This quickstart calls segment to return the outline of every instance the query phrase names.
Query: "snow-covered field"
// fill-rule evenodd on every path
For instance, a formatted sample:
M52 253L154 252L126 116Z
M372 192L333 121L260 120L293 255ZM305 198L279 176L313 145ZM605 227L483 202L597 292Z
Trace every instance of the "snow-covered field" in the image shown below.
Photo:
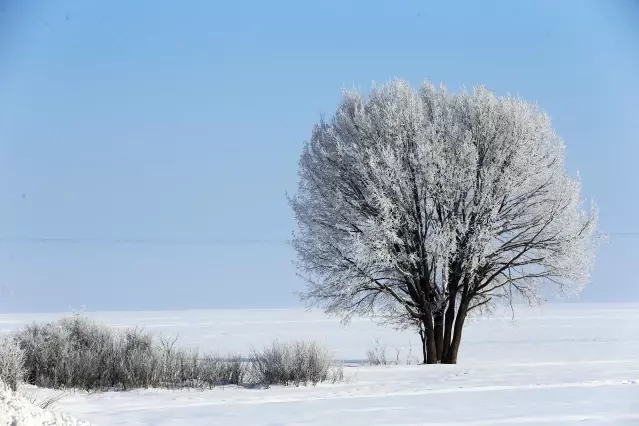
M230 387L204 391L147 390L88 394L80 392L68 395L57 403L57 408L98 425L389 425L548 425L581 424L639 425L639 305L601 305L567 304L550 306L534 311L518 307L513 321L509 310L471 322L465 332L458 366L421 366L415 365L372 367L359 365L376 340L388 346L387 353L394 360L398 349L400 363L413 362L419 354L419 339L412 335L378 327L366 319L355 320L347 326L321 313L298 310L192 311L170 312L102 312L89 315L115 326L138 326L165 335L179 335L181 344L224 353L229 351L247 354L251 345L259 347L274 340L313 339L321 341L334 350L336 358L348 363L345 369L346 382L305 388L241 389ZM0 315L0 331L10 330L27 322L47 320L57 317L50 315ZM49 390L24 387L23 391L42 399L53 393Z

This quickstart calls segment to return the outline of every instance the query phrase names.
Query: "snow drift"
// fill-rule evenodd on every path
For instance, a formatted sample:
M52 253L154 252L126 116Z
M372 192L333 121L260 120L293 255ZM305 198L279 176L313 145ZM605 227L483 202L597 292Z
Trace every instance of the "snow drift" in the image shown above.
M11 391L8 386L0 381L0 426L89 426L90 422L80 421L68 415L48 409L46 410L36 406L25 398L16 393Z

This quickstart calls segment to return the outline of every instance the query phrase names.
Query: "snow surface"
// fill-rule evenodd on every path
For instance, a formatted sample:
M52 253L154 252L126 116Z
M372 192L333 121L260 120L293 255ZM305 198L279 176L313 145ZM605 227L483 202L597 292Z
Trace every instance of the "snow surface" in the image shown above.
M419 353L419 339L410 332L398 332L377 326L366 319L356 319L347 327L319 312L295 310L193 311L171 312L103 312L90 315L115 326L138 326L165 335L179 335L182 345L196 345L205 350L248 352L251 345L259 347L274 340L313 339L325 342L346 365L346 382L305 388L284 387L256 390L229 387L203 391L145 390L88 394L79 392L68 395L56 404L59 409L98 425L351 425L553 425L576 424L639 425L639 305L626 304L610 305L565 304L548 306L538 311L516 308L514 322L509 311L472 321L465 331L458 365L419 366L411 365L372 367L362 365L366 350L374 345L376 339L387 345L389 358L396 358L395 348L400 350L400 362L405 363ZM0 315L0 330L11 330L27 322L52 319L60 315ZM23 390L42 398L52 395L52 391L25 386Z
M28 400L17 393L11 391L4 383L0 382L0 426L40 426L44 425L51 426L89 426L89 422L80 421L66 414L64 414L52 409L45 410L34 405Z

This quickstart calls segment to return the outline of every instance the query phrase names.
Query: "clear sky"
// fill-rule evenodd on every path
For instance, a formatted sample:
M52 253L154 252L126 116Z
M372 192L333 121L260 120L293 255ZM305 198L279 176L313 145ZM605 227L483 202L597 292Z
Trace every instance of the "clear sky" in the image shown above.
M639 3L629 0L595 1L336 1L103 1L54 1L30 2L2 0L0 4L0 288L0 311L58 311L85 306L88 310L285 307L299 304L293 292L303 288L291 264L294 252L285 244L295 225L285 194L296 190L298 155L320 114L334 111L343 88L368 89L373 82L402 76L416 85L424 78L443 82L452 90L481 83L500 94L515 93L538 103L552 116L556 129L566 139L569 173L581 172L584 197L595 199L600 207L601 229L610 233L639 231ZM588 301L639 301L639 236L613 236L600 250L592 283L581 299Z

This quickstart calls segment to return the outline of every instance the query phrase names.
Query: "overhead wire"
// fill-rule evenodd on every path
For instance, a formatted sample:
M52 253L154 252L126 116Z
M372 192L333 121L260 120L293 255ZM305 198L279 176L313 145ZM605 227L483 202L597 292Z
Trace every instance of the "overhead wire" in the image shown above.
M269 245L288 244L289 241L282 239L255 238L251 239L231 238L181 238L177 237L171 238L119 238L97 237L11 237L5 236L0 238L0 244L33 245L140 245L163 246L210 246L233 245ZM611 232L603 234L611 239L624 238L639 238L639 232L628 231L626 232Z

